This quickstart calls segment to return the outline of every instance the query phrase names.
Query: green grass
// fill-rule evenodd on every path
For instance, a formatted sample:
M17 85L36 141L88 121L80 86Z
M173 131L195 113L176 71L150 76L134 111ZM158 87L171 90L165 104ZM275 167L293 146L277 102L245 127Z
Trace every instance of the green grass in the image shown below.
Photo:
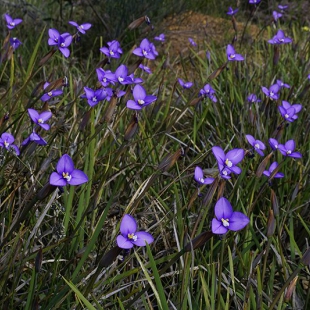
M86 34L78 45L71 45L71 58L65 59L59 51L44 58L52 50L47 44L49 27L42 27L26 39L18 28L13 30L24 43L10 58L2 57L0 69L0 134L8 132L14 135L18 147L33 129L27 113L28 108L52 110L51 130L39 133L47 140L47 146L23 146L19 157L1 148L0 183L0 303L2 309L126 309L307 309L310 303L309 278L309 250L306 243L310 236L309 197L309 151L310 147L309 96L309 35L301 30L302 24L292 22L290 31L283 25L285 33L294 39L293 44L279 46L279 61L273 63L275 48L260 37L251 44L237 41L235 45L237 52L246 56L245 61L221 67L226 61L225 48L213 42L206 42L212 56L210 61L194 47L189 50L189 54L167 64L167 56L160 54L150 65L153 75L142 74L147 93L156 95L158 100L138 113L126 108L126 102L132 98L131 85L122 87L127 92L125 96L101 102L92 109L82 97L84 86L97 88L96 70L104 58L98 49L105 44L104 38L96 38L90 43ZM251 149L245 138L248 133L267 144L265 156L246 156L240 165L242 173L226 180L220 178L211 148L220 145L226 152L233 148ZM248 215L251 223L242 230L221 236L211 234L211 222L214 217L214 205L222 195L230 201L234 209ZM124 252L115 245L121 220L126 213L136 217L140 230L146 230L154 236L154 242L146 247L136 247L120 259ZM62 191L49 185L49 178L62 154L70 154L76 168L85 171L90 181L80 186L65 186ZM120 60L114 59L103 67L114 71L121 63L133 65L138 58L130 52L141 40L142 26L120 42L124 52ZM302 159L285 158L278 152L272 152L267 142L271 136L283 143L290 139L296 140L296 150L302 153ZM62 86L64 94L46 105L41 102L42 82L52 82L65 77L69 86ZM284 126L277 108L282 100L303 104L297 120ZM292 89L281 89L279 101L269 101L262 93L261 86L268 87L278 79L290 84ZM205 175L217 178L213 184L198 188L193 176L196 165L203 167ZM208 82L216 91L217 103L204 99L195 104L199 91ZM285 178L268 180L261 172L276 160ZM176 81L178 77L195 82L190 90L182 90ZM251 106L246 99L250 93L255 93L262 101ZM2 56L6 54L5 38L1 38ZM275 29L267 25L267 32L270 37L275 34ZM64 17L68 17L69 7L63 6ZM174 54L167 41L167 52ZM140 76L141 70L137 69L134 76ZM120 25L118 37L124 30ZM154 32L147 36L152 41Z

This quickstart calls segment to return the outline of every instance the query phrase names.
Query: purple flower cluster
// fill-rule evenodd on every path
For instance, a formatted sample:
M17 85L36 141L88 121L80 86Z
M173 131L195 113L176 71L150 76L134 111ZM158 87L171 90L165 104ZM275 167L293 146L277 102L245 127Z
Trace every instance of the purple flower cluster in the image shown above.
M18 25L22 22L22 19L16 18L18 19L13 19L10 15L6 14L4 14L7 25L7 28L10 30L12 30ZM11 46L12 46L15 51L22 43L17 37L10 37L9 41Z

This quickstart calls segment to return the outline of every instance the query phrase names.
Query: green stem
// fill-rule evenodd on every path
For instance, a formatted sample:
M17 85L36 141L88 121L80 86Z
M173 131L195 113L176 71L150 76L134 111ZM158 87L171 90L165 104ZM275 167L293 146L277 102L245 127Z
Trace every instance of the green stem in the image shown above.
M224 255L225 243L225 237L224 235L222 242L221 248L221 252L219 268L218 284L217 301L217 310L221 310L221 302L220 304L221 296L221 282L222 278L223 262Z

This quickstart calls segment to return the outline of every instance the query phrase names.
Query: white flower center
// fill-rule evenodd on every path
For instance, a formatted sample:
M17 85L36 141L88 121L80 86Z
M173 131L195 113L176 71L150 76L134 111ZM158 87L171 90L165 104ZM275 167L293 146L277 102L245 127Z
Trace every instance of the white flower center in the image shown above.
M93 102L97 102L97 99L95 95L92 99Z
M288 114L285 114L285 117L286 119L290 117L289 116Z
M124 80L124 78L120 77L118 77L118 81L121 82L125 81Z
M229 59L234 59L235 58L235 54L231 54L229 57L231 58Z
M270 95L271 96L275 95L274 94L271 90Z
M291 150L287 150L286 152L289 156L292 152Z
M230 168L231 167L233 166L232 162L227 158L225 161L226 166Z
M7 149L10 144L6 141L4 141L4 144Z
M226 170L222 171L222 174L226 176L228 175L226 174L228 174Z
M69 182L71 180L72 176L67 172L63 172L62 174L64 179L65 179Z
M10 23L11 26L15 26L15 23L13 22Z
M65 47L65 43L61 43L60 45L61 47Z
M40 118L39 120L38 118L38 123L43 124L44 122L44 120Z
M52 94L52 91L51 91L47 93L49 97L50 96L51 98Z
M139 99L138 102L141 106L142 105L145 103L143 99Z
M204 178L199 178L199 180L198 178L199 182L204 183Z
M144 56L148 55L148 52L144 50L142 52Z
M128 239L135 241L137 240L137 236L133 233L127 235Z
M260 148L258 143L257 143L253 146L257 149L259 149Z
M114 56L114 53L111 49L109 52L111 56Z
M224 227L229 227L229 219L226 219L222 218L221 220Z

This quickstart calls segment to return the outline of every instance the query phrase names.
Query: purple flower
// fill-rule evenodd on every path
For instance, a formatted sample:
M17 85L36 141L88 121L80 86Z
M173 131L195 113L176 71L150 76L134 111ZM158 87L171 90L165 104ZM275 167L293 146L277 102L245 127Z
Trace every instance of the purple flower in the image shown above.
M117 80L117 79L114 73L113 73L109 70L104 70L101 68L97 68L96 70L98 81L103 85L101 86L107 87L110 83L114 85Z
M232 7L229 7L228 12L225 14L232 16L236 14L239 10L238 8L234 10L233 11Z
M201 89L199 93L201 97L206 97L210 98L213 102L217 102L217 98L215 96L215 91L211 86L210 84L206 84L203 89Z
M164 42L165 40L165 34L161 33L163 34L158 35L160 36L155 36L154 39L158 41Z
M283 82L284 81L278 80L277 79L277 83L280 87L281 89L281 87L288 88L289 90L290 86L290 85Z
M96 105L101 101L106 99L106 94L102 89L94 90L90 88L86 87L84 87L84 89L88 103L91 107L92 107Z
M20 152L18 147L14 144L13 144L15 140L13 136L14 135L12 135L8 133L4 133L1 135L0 142L0 147L4 148L8 151L9 151L13 150L17 156L20 155Z
M249 143L250 143L253 148L260 156L264 156L264 154L262 150L264 150L266 147L263 142L259 141L261 140L257 140L251 135L246 135L246 138Z
M188 39L190 44L195 47L197 46L197 43L191 38Z
M298 118L297 113L299 113L301 111L302 107L303 106L299 104L295 104L291 105L289 102L285 101L282 101L282 106L279 106L278 108L282 117L286 120L290 122L292 122Z
M134 74L133 73L129 75L128 78L131 82L129 83L132 84L136 84L143 83L143 80L142 79L138 77L134 77Z
M233 46L229 44L226 49L226 53L228 61L243 61L244 59L242 55L241 54L237 54L236 55L235 50Z
M178 81L182 88L183 87L184 89L188 89L192 87L193 83L191 82L184 82L182 79L178 78Z
M51 125L44 123L52 117L52 113L49 111L45 111L39 114L36 110L32 109L28 109L28 113L30 117L33 122L41 127L45 130L49 130Z
M150 104L156 100L157 98L156 96L148 95L146 95L146 92L144 88L140 85L136 85L133 90L133 94L134 100L129 100L127 103L127 108L135 110L140 110L144 107Z
M274 21L276 21L283 16L282 14L277 12L278 11L273 11L273 13L272 13Z
M272 138L271 137L268 141L270 145L273 150L277 150L278 148L279 143L278 142L276 139Z
M278 8L283 11L284 9L285 11L288 7L288 5L278 5Z
M140 64L139 67L141 69L149 74L153 73L152 72L150 68L146 66L145 66L142 64Z
M270 177L271 176L273 171L277 168L278 164L277 162L273 162L270 166L269 169L264 171L263 174L268 177ZM284 176L284 174L280 172L278 172L272 177L275 178L283 178Z
M7 28L11 30L15 28L15 26L21 23L22 21L22 19L14 19L10 16L7 14L5 14L5 18L7 23Z
M113 58L120 58L120 57L123 52L118 41L114 40L112 41L107 43L108 45L108 47L104 47L100 48L100 51L107 56Z
M241 173L241 169L237 166L236 166L244 157L244 150L242 149L234 149L230 151L226 154L224 153L223 149L218 146L214 146L213 148L212 146L212 151L217 161L219 170L222 176L222 174L227 177L225 178L230 178L229 175L228 171L232 172L236 174L240 174Z
M116 239L118 247L122 248L123 249L129 249L133 247L134 245L139 246L144 246L153 242L155 240L154 239L151 234L144 231L137 231L137 224L135 220L131 215L125 214L122 220L120 225L120 229L121 235L117 236L117 239Z
M200 184L212 184L215 179L210 177L204 178L203 171L198 165L195 169L194 175L194 179Z
M211 62L211 55L210 51L206 51L206 56L209 62L210 60Z
M225 234L228 230L237 231L243 229L250 221L247 216L240 212L234 212L232 207L229 201L225 197L221 197L217 202L215 206L215 216L217 217L212 220L212 232L215 234Z
M63 91L59 89L53 89L55 90L51 90L47 93L42 96L41 99L44 102L49 100L53 97L58 96L64 93L63 92ZM45 90L49 85L50 83L46 82L43 87Z
M153 43L150 43L147 38L143 39L141 43L140 42L140 47L136 48L133 50L133 54L137 55L138 56L144 57L151 60L155 59L158 54Z
M265 92L263 93L271 99L271 100L275 100L279 99L279 97L278 93L280 89L280 86L277 84L273 84L269 89L263 86L261 87L263 92Z
M128 84L132 84L132 80L129 76L128 78L128 71L127 67L123 64L122 63L116 70L114 75L116 79L120 84L124 85ZM108 73L106 73L106 77L109 78L113 77L112 76L112 74Z
M70 51L68 48L70 45L72 41L72 36L68 33L64 33L60 35L60 33L55 29L52 28L48 30L49 35L48 44L51 46L57 45L57 46L60 51L66 58L69 57L70 53Z
M87 176L84 172L80 170L74 169L74 165L72 160L70 156L66 154L64 154L59 160L56 167L57 172L53 172L50 176L50 180L49 181L51 185L58 186L66 186L67 184L74 185L79 185L84 183L88 181L88 177Z
M76 27L78 31L79 32L83 34L84 34L87 32L85 31L90 29L92 25L90 23L86 23L79 25L75 22L73 21L69 21L69 25L70 24Z
M23 43L20 41L15 37L11 38L10 39L10 43L14 50L15 50Z
M248 102L252 103L256 103L261 102L261 100L257 98L258 97L254 94L250 94L247 98Z
M249 0L249 3L252 4L256 4L260 3L261 0Z
M292 39L288 37L285 37L284 33L280 28L277 33L272 39L268 40L268 43L273 44L282 44L291 43L292 41Z
M24 146L31 142L34 142L39 145L47 145L47 143L41 136L40 137L37 133L33 132L20 144L23 146Z
M294 152L295 148L295 141L293 140L288 140L284 145L279 143L278 148L282 154L282 155L294 158L300 158L302 157L301 153L297 152Z

